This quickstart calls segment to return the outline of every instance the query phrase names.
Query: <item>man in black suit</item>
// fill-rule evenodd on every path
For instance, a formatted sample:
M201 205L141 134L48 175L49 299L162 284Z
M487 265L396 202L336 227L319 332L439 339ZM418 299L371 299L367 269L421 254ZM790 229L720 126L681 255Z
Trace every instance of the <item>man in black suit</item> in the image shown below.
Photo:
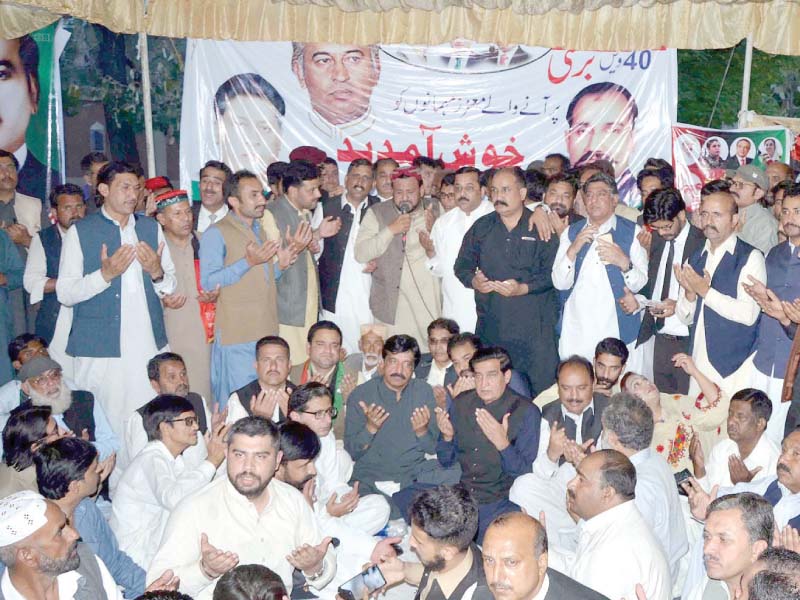
M673 271L673 264L684 264L694 252L703 246L705 239L703 232L689 223L684 202L679 191L675 187L653 191L644 207L643 220L653 233L648 266L648 282L636 296L627 290L621 302L624 310L629 313L645 310L636 344L636 349L631 359L631 370L645 373L661 391L671 394L688 394L689 376L681 369L674 367L670 358L679 353L691 353L689 328L675 316L675 308L680 287ZM647 307L647 301L658 303Z
M458 323L451 319L443 318L437 318L430 323L427 328L429 352L422 354L420 362L415 371L415 377L426 380L432 386L441 388L443 395L446 375L452 364L448 354L448 346L450 339L459 334L460 330Z
M517 512L504 514L495 519L489 527L483 541L483 564L486 581L495 600L609 600L602 595L559 572L548 567L548 542L545 528L534 518L526 514Z
M738 167L750 164L753 162L753 158L748 157L752 144L750 140L746 138L740 138L736 143L736 149L735 154L730 155L725 164L725 169L738 169Z

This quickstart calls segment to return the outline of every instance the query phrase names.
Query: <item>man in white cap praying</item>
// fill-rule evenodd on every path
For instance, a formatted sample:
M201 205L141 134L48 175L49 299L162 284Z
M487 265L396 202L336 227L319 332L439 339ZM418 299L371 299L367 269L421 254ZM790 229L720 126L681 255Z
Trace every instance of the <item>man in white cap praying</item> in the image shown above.
M106 566L85 544L79 542L79 535L67 522L65 515L56 504L31 491L21 491L0 500L0 559L7 567L0 580L0 596L5 600L30 600L44 598L84 600L121 600L122 596ZM158 589L177 589L178 582L171 571L167 571L146 590L151 591Z

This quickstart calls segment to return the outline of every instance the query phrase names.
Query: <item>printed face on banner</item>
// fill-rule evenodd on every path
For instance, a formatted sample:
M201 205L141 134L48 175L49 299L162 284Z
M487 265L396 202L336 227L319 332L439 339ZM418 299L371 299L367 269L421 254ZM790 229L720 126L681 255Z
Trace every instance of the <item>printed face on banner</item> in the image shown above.
M38 65L38 51L35 43L30 36L11 40L0 40L0 148L14 153L24 144L26 132L31 117L37 111L39 89L37 71ZM27 59L23 62L22 53Z
M362 46L347 44L189 40L185 73L181 144L181 185L198 191L197 173L206 160L225 160L234 169L247 165L260 175L271 160L286 160L293 147L313 145L337 161L342 183L349 164L358 159L382 162L373 184L382 197L392 196L391 183L382 171L411 165L418 156L439 160L452 172L467 166L482 170L521 166L554 153L568 155L574 165L605 157L614 164L621 202L638 207L641 201L634 177L648 157L670 157L669 128L677 116L676 51L652 50L619 53L588 52L459 41L432 47L400 45ZM240 85L222 84L246 73L252 81ZM439 179L426 174L426 194ZM208 108L216 100L216 120Z
M334 44L315 44L294 42L293 46L292 69L300 85L307 90L312 109L332 125L340 125L352 122L363 117L369 109L372 92L379 79L380 71L380 62L377 46L353 46Z

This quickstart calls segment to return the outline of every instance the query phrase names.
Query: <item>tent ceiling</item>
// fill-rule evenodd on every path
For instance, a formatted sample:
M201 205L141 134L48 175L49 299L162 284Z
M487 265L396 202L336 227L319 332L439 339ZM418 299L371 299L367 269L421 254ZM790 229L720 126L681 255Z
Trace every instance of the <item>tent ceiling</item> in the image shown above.
M116 32L133 33L144 30L153 35L221 39L323 41L350 43L394 43L437 44L461 37L481 41L513 42L550 47L604 50L630 50L664 46L693 49L731 47L752 32L755 47L770 53L800 55L800 0L779 0L760 2L741 0L696 1L620 0L293 0L149 0L147 16L137 0L0 0L0 38L16 37L39 28L66 14L101 24Z

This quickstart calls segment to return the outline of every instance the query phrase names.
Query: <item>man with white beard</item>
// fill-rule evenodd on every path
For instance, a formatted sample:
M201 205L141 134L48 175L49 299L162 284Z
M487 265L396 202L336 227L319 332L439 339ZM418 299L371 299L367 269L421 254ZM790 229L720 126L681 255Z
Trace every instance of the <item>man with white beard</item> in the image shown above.
M385 325L379 324L362 325L360 329L361 335L358 342L359 353L348 355L344 362L346 372L358 373L357 385L359 385L372 378L376 372L382 360L382 349L387 336L387 329Z
M25 363L18 372L18 378L21 383L21 397L35 406L50 406L55 420L63 428L73 431L75 435L91 442L97 448L101 462L119 450L119 443L101 406L90 392L70 390L62 379L62 367L49 357L39 356Z

